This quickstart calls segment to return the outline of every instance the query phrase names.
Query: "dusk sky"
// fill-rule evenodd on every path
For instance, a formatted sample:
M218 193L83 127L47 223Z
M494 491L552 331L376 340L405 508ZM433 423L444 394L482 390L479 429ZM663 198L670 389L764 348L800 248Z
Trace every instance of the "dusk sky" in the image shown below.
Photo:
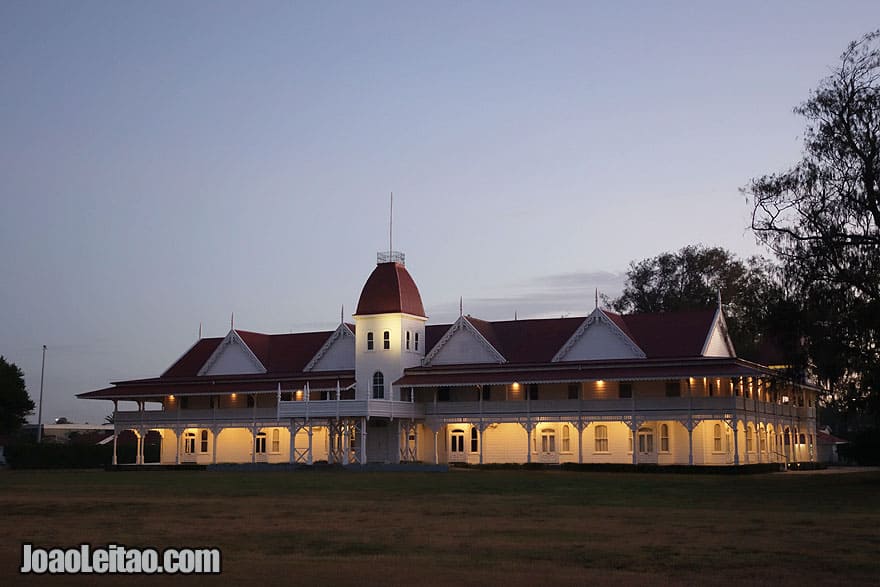
M112 404L74 399L74 394L107 386L110 381L158 375L195 342L201 322L205 336L224 336L234 311L236 328L274 333L335 328L343 305L348 321L379 250L388 248L388 193L394 191L394 248L404 251L432 324L455 320L461 295L465 312L487 319L585 314L592 310L594 289L618 295L629 262L694 243L723 246L743 256L764 252L747 229L750 209L739 189L755 176L785 168L799 158L804 121L791 112L830 71L847 44L880 25L880 2L705 2L48 2L0 1L0 353L23 368L31 398L39 395L41 346L48 345L43 420L102 421Z

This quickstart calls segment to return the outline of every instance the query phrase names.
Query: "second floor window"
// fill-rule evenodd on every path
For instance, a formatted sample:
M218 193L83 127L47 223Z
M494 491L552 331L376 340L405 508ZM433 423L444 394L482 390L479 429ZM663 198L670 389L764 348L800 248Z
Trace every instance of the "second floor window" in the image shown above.
M529 384L529 399L534 401L538 400L539 394L539 388L538 384Z
M632 398L632 384L630 383L621 382L619 385L619 398Z
M390 348L390 331L384 331L383 334L383 349L385 350L389 350Z
M406 331L405 336L405 346L406 350L410 350L411 344L411 333L410 331Z
M419 334L417 331L414 335L414 349L415 351L419 351Z
M681 395L680 388L680 384L678 380L668 380L665 384L665 393L667 397L678 397Z
M367 350L374 350L374 336L373 332L367 332Z

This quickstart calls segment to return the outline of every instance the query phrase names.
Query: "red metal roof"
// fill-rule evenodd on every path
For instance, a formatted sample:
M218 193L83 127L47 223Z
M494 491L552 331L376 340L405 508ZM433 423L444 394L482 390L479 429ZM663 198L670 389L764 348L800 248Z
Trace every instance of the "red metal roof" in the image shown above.
M709 333L716 313L716 309L702 309L671 312L617 315L625 324L632 338L648 357L693 357L700 356ZM611 317L611 312L605 312Z
M379 263L368 278L362 290L356 311L356 315L365 315L402 312L422 317L426 316L419 291L414 281L404 266L400 263L391 262L387 263Z
M169 377L192 376L196 374L210 357L224 338L206 338L198 341L178 360L162 374L162 377Z
M235 331L260 361L269 373L285 372L286 373L302 371L331 335L333 331L271 335L239 330Z

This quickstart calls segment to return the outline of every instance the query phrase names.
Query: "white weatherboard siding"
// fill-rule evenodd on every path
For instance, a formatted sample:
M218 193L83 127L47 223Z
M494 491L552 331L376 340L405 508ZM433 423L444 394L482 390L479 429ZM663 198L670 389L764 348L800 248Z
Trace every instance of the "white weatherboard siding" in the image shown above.
M326 371L355 369L355 337L349 333L341 336L334 340L331 344L314 364L311 368L312 371Z
M709 339L704 356L713 357L731 357L730 349L724 331L721 325L720 321L716 321Z
M383 374L385 383L384 399L391 399L391 383L401 377L405 368L419 366L424 355L425 333L425 319L398 313L376 315L356 316L356 346L357 362L355 370L357 384L356 389L356 399L366 399L372 397L373 374L378 371ZM374 350L367 350L367 336L369 332L373 332ZM390 349L384 349L384 331L390 332ZM409 350L405 350L405 336L407 331L411 332ZM414 350L415 333L419 334L419 351Z
M588 325L580 336L568 350L558 360L565 361L636 358L643 356L629 344L625 340L617 328L603 320L596 319Z
M481 363L498 363L498 357L477 334L468 328L464 327L456 330L431 360L431 365Z
M235 337L230 337L223 341L207 364L207 369L203 371L202 375L256 374L265 371L254 358L251 352Z

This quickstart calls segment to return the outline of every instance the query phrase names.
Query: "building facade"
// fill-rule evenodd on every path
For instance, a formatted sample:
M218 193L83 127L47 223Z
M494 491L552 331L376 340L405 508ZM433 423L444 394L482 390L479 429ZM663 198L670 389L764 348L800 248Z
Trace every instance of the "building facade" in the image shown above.
M341 322L334 331L271 335L232 329L225 337L200 339L160 377L120 382L78 397L113 401L115 432L133 431L138 439L137 463L143 464L143 444L148 433L161 436L161 463L312 463L363 464L370 462L485 463L651 463L661 465L732 465L816 461L816 388L784 379L777 370L737 358L721 309L621 316L598 306L587 317L487 322L464 314L451 324L429 325L418 288L406 268L402 253L382 253L360 296L353 323Z

